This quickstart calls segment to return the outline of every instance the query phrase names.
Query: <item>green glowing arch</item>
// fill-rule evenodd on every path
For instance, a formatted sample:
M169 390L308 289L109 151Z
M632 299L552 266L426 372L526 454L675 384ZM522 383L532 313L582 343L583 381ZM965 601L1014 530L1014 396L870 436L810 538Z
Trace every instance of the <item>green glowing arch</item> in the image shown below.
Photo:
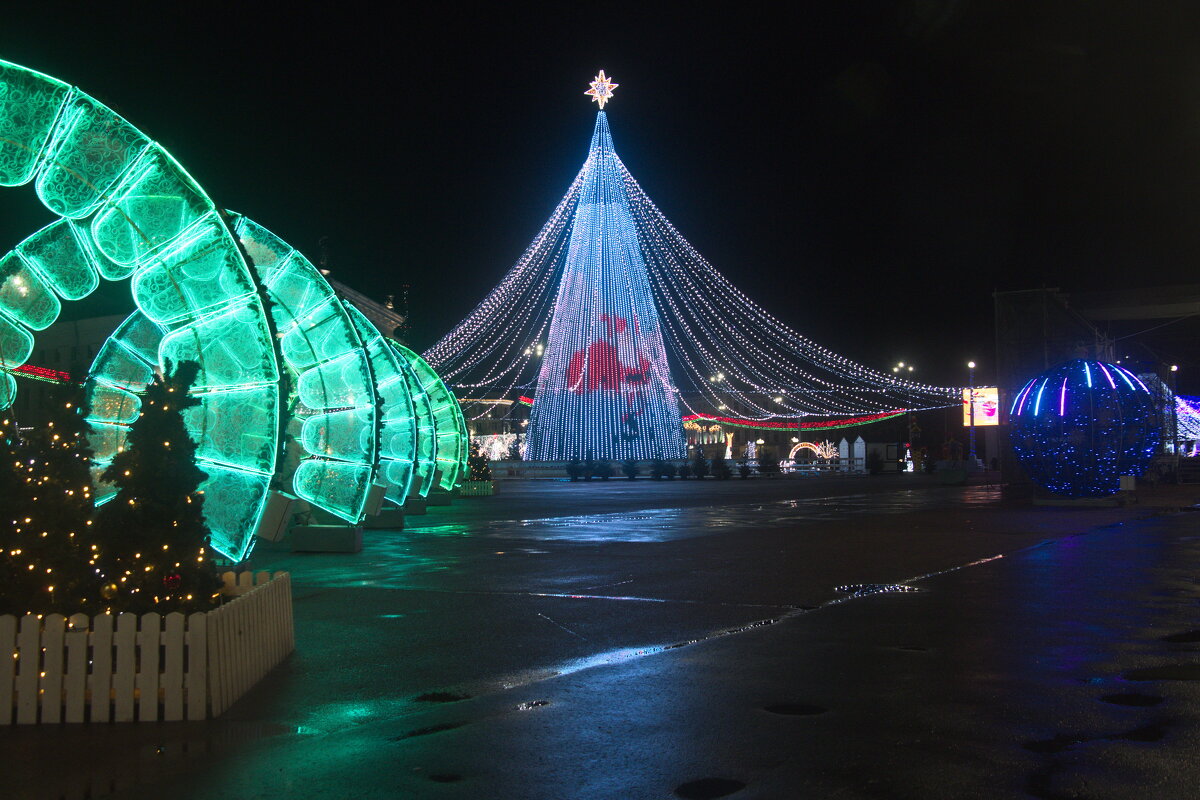
M448 437L445 398L438 394L438 411L422 390L434 382L421 375L357 311L342 303L317 269L288 244L245 217L223 213L168 153L106 107L64 82L0 60L0 185L15 186L33 182L39 199L61 219L28 237L0 261L0 368L10 370L28 361L36 332L55 322L63 300L81 300L104 279L130 278L136 310L99 351L88 379L97 476L125 442L126 429L141 409L137 393L165 361L196 360L202 369L193 392L202 403L188 412L187 422L205 472L206 514L216 550L236 561L248 555L270 490L289 491L349 521L359 521L372 485L382 485L389 500L399 504L412 493L428 493L438 442ZM9 371L0 371L0 409L12 404L17 386ZM99 500L112 494L98 486Z

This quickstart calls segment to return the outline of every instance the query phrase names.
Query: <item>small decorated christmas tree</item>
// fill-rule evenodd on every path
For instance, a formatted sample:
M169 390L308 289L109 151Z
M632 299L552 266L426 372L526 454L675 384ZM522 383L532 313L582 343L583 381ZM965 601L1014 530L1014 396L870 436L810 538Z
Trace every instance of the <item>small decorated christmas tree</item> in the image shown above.
M68 383L51 392L47 423L21 440L10 413L0 423L0 450L4 462L0 472L0 506L5 510L0 525L3 553L0 559L0 612L17 614L59 612L67 615L94 610L98 586L95 562L98 553L90 530L93 507L90 472L91 449L86 437L88 428L81 387Z
M19 595L26 580L27 560L22 558L26 538L21 535L25 525L27 498L25 491L24 454L15 419L10 409L0 413L0 614L10 613L19 614L25 613L24 602Z
M476 448L472 453L468 459L468 481L490 481L492 477L489 461L480 448Z
M141 416L130 426L127 444L101 476L118 488L116 496L100 510L96 523L101 544L101 567L105 580L100 592L108 610L138 612L205 611L217 603L219 583L207 546L209 533L202 511L204 497L196 490L207 475L196 466L196 445L188 435L181 412L200 402L187 394L200 369L195 362L184 361L173 371L168 361L165 375L157 376L142 396Z
M93 500L90 469L93 452L87 438L90 427L87 421L86 395L80 385L67 382L50 391L47 424L30 432L25 442L27 530L33 534L37 543L33 549L38 564L29 574L38 576L37 600L30 599L30 611L69 614L94 611L99 587L96 563L99 554L92 530Z

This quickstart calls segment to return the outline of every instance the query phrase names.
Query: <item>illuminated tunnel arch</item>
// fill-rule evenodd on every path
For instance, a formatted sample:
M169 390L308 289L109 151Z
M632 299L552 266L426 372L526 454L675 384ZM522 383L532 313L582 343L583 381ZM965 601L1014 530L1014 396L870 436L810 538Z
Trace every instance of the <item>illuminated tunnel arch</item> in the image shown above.
M138 393L164 361L195 360L201 367L193 393L202 402L186 418L205 472L205 510L214 549L236 561L249 554L269 491L286 487L313 503L351 521L359 520L372 483L381 482L392 502L403 502L424 457L435 460L439 433L432 400L419 405L407 390L427 385L344 306L317 270L298 252L246 218L226 216L166 151L108 108L67 83L0 60L0 186L33 184L40 201L61 219L26 238L0 262L0 409L11 405L18 389L9 371L28 361L36 332L54 323L63 302L85 298L105 279L130 279L136 310L101 348L89 376L97 476L124 443L127 425L138 416ZM442 409L443 428L452 423Z
M800 442L793 447L787 456L788 460L794 460L801 450L809 450L815 458L828 460L840 457L839 452L836 445L820 442Z

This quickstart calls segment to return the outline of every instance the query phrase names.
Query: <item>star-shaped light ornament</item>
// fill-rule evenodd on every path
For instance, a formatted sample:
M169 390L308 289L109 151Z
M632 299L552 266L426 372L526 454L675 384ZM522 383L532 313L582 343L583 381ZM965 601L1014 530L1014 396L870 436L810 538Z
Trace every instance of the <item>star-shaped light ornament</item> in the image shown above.
M606 76L604 71L600 70L597 76L590 84L590 89L583 93L592 97L592 99L598 103L601 110L603 110L605 103L612 99L613 91L620 85L613 82Z

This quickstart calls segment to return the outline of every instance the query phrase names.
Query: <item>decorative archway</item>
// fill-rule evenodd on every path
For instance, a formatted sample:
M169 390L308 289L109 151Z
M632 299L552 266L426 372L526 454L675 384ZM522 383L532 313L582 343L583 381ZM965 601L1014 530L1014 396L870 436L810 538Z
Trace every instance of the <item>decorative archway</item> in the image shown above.
M128 425L139 415L139 392L166 361L195 360L201 367L193 392L202 402L188 411L187 422L204 472L205 511L215 550L237 562L249 554L269 491L282 487L347 520L360 520L370 487L379 482L392 502L403 503L424 458L434 463L440 438L456 460L440 462L443 487L458 480L465 462L465 423L460 444L453 441L462 417L416 401L412 390L435 384L364 319L339 299L317 269L297 251L251 220L223 212L168 152L107 107L64 81L0 60L0 186L33 184L40 202L60 219L27 237L0 261L0 409L12 405L18 387L10 372L29 361L36 332L51 326L65 302L85 298L104 280L129 279L136 310L101 347L88 376L96 478L124 444ZM434 472L415 490L428 493ZM112 495L99 485L98 500Z
M800 451L806 449L812 452L817 459L831 460L839 458L839 452L837 446L829 442L800 442L793 447L788 456L788 460L794 460Z

